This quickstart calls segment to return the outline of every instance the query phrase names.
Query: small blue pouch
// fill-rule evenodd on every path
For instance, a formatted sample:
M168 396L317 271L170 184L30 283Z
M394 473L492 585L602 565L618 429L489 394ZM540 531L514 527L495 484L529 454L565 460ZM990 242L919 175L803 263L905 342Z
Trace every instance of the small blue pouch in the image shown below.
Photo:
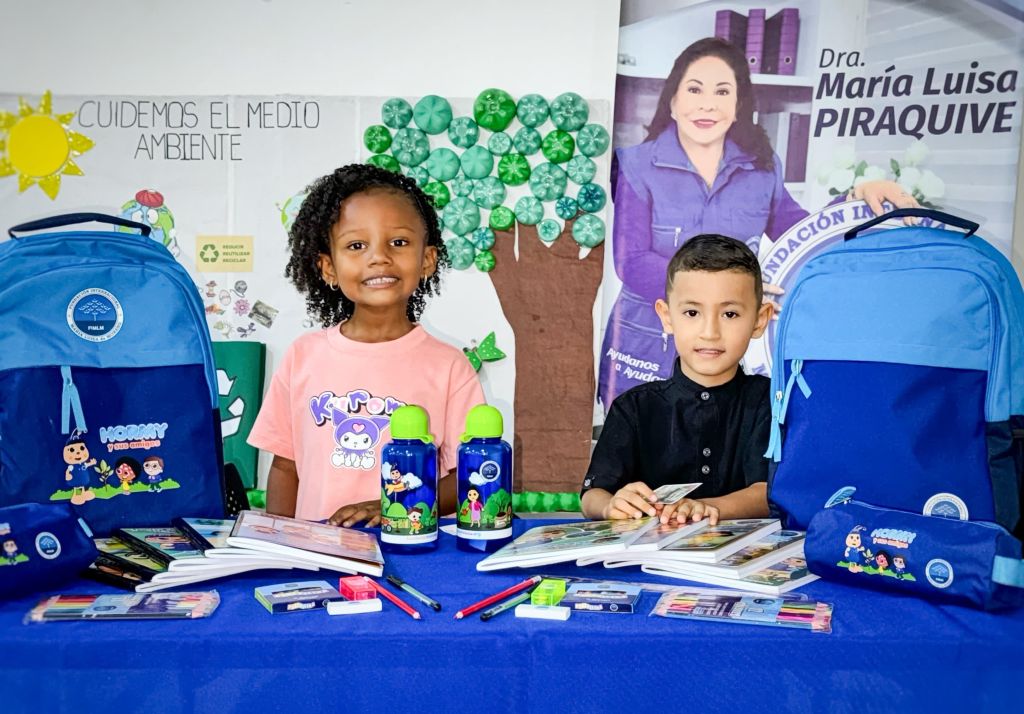
M990 609L1024 605L1024 563L1021 559L1021 542L997 524L910 513L847 500L819 511L811 518L805 543L805 555L810 571L823 578L853 585Z
M27 503L0 508L0 599L7 599L45 590L72 579L96 559L98 554L89 528L78 516L69 504L43 504Z

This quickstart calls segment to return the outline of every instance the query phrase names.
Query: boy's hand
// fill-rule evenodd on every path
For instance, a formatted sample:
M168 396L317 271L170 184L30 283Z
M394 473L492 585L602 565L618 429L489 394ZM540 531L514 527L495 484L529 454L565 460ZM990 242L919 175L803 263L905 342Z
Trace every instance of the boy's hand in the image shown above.
M380 524L381 516L381 501L378 499L359 503L349 504L337 510L329 519L329 523L336 526L350 527L366 520L366 527L373 527Z
M644 482L634 482L627 485L615 493L605 507L602 517L606 519L621 519L640 518L644 516L655 516L657 512L655 505L656 497L651 489Z
M694 499L685 498L677 502L664 506L661 511L660 521L664 524L671 522L673 515L679 524L685 524L688 520L696 522L704 518L708 518L710 525L717 525L719 518L719 508Z

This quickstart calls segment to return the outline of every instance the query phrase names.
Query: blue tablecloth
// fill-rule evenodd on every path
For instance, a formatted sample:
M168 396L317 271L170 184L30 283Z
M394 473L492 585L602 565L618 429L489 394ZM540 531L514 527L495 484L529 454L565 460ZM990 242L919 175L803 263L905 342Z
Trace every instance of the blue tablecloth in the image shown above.
M476 556L456 550L453 537L443 534L440 550L430 555L389 557L389 568L444 604L440 614L418 605L424 619L417 622L385 602L384 613L331 617L323 611L270 615L253 597L254 586L337 575L287 571L265 572L189 589L218 589L223 602L210 619L191 621L82 622L22 625L22 618L39 597L0 604L0 712L161 712L362 711L459 712L744 711L847 712L890 711L1019 711L1024 710L1024 611L997 615L817 582L803 589L810 596L836 604L831 635L775 628L647 617L658 595L644 594L638 615L575 613L567 623L517 619L509 612L484 623L476 616L455 622L454 611L521 580L536 571L475 572ZM538 572L661 582L632 570L549 566ZM61 590L68 592L115 592L105 586L83 581ZM517 521L517 533L539 521Z

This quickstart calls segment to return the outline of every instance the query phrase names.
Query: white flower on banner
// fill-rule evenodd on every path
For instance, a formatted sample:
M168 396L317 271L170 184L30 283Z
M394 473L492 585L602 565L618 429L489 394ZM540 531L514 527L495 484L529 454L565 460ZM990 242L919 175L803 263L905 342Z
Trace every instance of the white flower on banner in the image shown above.
M925 162L930 154L930 150L924 142L918 139L911 143L904 152L903 159L903 163L908 166L919 166Z
M864 160L857 162L853 149L845 146L837 148L830 161L818 166L817 177L819 184L827 187L829 195L837 196L849 193L854 188L870 182L889 180L895 181L923 207L934 208L939 207L933 202L945 196L945 182L932 171L920 167L930 156L930 148L922 141L914 139L903 152L902 164L894 158L889 159L887 168L877 165L870 165Z
M842 193L848 191L853 184L855 177L855 171L851 168L839 168L833 170L828 177L827 184L831 192Z
M888 178L886 170L878 166L871 165L866 167L863 174L855 178L853 185L855 187L865 182L880 180L884 180Z
M932 170L925 170L918 181L917 186L923 196L923 200L929 201L943 197L945 192L945 184Z
M918 189L918 183L922 175L921 171L915 167L912 166L901 169L897 181L902 188L908 193L913 195Z

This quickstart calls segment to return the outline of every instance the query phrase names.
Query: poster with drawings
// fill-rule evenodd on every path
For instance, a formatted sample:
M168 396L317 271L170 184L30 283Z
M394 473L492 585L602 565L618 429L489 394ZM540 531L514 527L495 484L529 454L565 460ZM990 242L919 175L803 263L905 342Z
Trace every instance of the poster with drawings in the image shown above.
M480 375L488 400L505 415L505 438L515 445L521 488L575 491L589 458L593 409L595 306L601 281L606 217L610 106L569 92L547 98L534 94L514 98L497 88L483 88L476 97L120 96L55 95L42 88L34 95L0 94L0 205L6 226L58 213L93 211L142 222L191 274L214 341L256 341L268 344L268 380L287 346L302 333L321 328L307 312L302 298L283 276L288 257L287 232L312 180L346 163L369 161L412 176L435 201L454 269L443 277L441 294L430 302L421 321L429 332L463 350ZM516 374L535 375L517 382Z

